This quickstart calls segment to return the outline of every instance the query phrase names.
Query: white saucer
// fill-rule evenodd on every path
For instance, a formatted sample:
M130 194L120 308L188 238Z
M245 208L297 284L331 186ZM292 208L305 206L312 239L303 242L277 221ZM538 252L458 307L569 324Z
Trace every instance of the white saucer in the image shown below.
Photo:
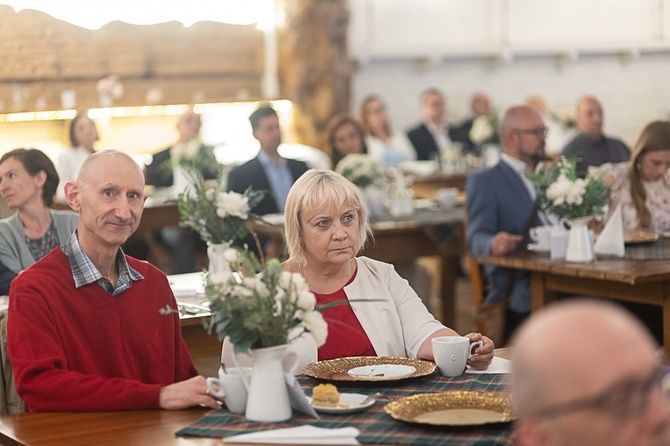
M373 405L376 400L372 399L363 405L359 404L368 396L363 394L351 393L340 393L340 401L341 407L312 406L316 411L324 413L335 414L343 414L356 412L365 410ZM311 404L312 398L308 397L309 404Z
M532 243L528 244L527 248L529 251L545 253L548 252L550 252L550 247L541 247L536 244L535 244Z
M413 366L397 364L378 364L375 365L356 367L347 371L348 375L363 380L387 380L390 378L399 378L411 375L416 372L416 368Z

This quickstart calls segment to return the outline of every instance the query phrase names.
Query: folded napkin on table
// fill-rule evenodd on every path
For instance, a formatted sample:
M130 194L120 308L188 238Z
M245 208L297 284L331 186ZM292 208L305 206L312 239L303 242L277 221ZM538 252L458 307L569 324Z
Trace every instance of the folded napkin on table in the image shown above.
M495 373L493 374L502 373L511 373L511 361L507 359L499 357L494 357L491 363L487 369L483 370L478 370L471 367L467 367L466 373L479 374L488 374Z
M332 445L356 445L360 444L356 438L361 432L353 427L349 427L329 429L307 425L298 427L268 430L225 437L223 442L238 443L286 444Z
M603 229L599 235L594 246L594 251L596 254L610 256L623 257L625 253L623 222L621 207L620 203L612 213L609 218Z

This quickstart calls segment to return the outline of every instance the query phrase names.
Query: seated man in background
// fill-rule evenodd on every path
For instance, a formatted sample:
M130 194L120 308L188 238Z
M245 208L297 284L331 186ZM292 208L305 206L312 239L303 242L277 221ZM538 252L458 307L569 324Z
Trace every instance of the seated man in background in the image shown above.
M243 194L249 186L255 190L266 191L264 198L251 211L259 215L277 213L283 213L287 195L292 185L307 169L306 163L300 161L281 157L277 151L282 139L278 116L275 110L268 105L263 105L254 111L249 117L253 135L260 143L260 150L257 156L249 161L232 169L228 176L227 190ZM247 244L252 251L256 252L256 244L252 237L248 237L242 242Z
M52 251L17 277L10 288L10 305L7 332L8 353L14 368L17 391L30 411L88 411L146 409L152 408L179 409L200 405L217 408L217 402L208 395L204 378L198 375L182 337L177 305L165 275L152 265L124 255L120 247L137 228L142 214L144 199L144 177L140 168L129 156L117 151L104 151L92 155L84 162L76 183L66 183L66 201L80 216L77 230L66 243Z
M443 94L437 88L431 88L426 90L421 94L420 107L422 122L418 125L408 131L407 135L415 150L417 155L417 160L423 160L440 159L439 157L453 145L454 141L458 141L458 132L445 121L446 106Z
M512 344L512 390L519 417L516 423L516 445L566 446L570 445L645 446L670 444L670 408L663 382L667 374L667 367L661 365L658 346L650 334L638 320L616 305L602 301L570 300L555 304L534 315L519 331Z
M593 96L586 95L578 100L575 122L579 133L566 145L561 154L568 157L577 157L576 171L578 175L582 177L586 176L589 166L599 166L605 163L616 163L628 161L630 157L630 149L625 143L618 139L608 137L603 134L603 111L600 102Z
M536 195L533 185L525 176L525 172L534 170L538 162L545 158L544 148L546 131L543 120L535 110L528 106L514 106L505 111L500 123L500 133L503 149L500 161L493 167L470 175L466 182L466 207L468 218L467 233L468 247L474 259L489 255L506 255L521 247L528 228L542 224L534 203ZM530 275L528 271L518 271L486 265L484 271L491 288L485 299L485 303L495 304L506 298L509 300L506 331L508 337L530 312Z
M153 155L152 161L146 168L146 184L158 187L174 187L173 195L184 192L188 179L181 164L195 167L204 179L216 179L219 171L219 165L213 151L213 147L205 144L200 139L201 117L190 109L179 117L177 124L179 139L175 144ZM205 246L198 235L188 228L176 226L168 226L155 233L154 238L166 245L170 249L172 256L172 274L178 274L196 271L196 250L199 245Z

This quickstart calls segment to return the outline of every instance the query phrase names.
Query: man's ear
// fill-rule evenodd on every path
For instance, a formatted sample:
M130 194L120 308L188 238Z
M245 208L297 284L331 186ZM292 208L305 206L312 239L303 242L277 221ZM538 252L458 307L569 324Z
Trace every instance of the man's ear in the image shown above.
M75 212L80 212L79 193L79 189L77 183L71 182L67 182L64 187L65 193L65 197L68 204Z

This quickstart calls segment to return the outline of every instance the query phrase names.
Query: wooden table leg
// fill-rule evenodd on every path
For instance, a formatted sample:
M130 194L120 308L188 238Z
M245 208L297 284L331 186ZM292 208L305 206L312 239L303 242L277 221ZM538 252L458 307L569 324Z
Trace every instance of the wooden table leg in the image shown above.
M441 288L440 293L442 306L440 319L443 324L448 327L453 328L455 323L456 301L456 283L457 267L460 257L451 255L447 256L443 255L440 260L441 266Z

